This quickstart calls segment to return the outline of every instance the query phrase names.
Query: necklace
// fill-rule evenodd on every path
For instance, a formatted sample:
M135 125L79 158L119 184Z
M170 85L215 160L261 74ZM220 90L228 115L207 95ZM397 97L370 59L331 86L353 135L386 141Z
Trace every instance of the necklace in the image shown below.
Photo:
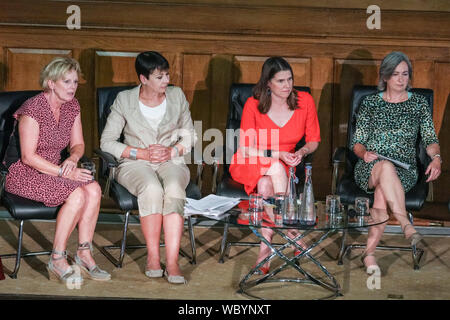
M395 97L389 97L386 91L385 96L387 102L394 103L403 102L405 99L405 94L407 94L406 90L399 95Z

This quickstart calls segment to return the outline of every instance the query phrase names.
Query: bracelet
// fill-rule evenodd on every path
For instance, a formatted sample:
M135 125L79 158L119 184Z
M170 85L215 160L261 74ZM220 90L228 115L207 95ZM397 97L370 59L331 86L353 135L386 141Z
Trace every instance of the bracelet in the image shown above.
M439 157L440 162L442 163L442 159L440 154L436 154L431 157L434 161L434 158Z
M63 169L64 168L60 167L58 173L58 177L61 177L63 173Z
M174 148L176 151L176 155L179 156L180 156L180 154L179 149L175 146L171 147Z
M137 159L137 149L132 148L131 150L130 148L130 152L129 155L130 159L135 160Z
M264 150L264 157L272 157L272 150L268 149L266 150Z
M304 155L310 154L309 153L309 149L306 147L304 147L300 148L306 150L306 153Z

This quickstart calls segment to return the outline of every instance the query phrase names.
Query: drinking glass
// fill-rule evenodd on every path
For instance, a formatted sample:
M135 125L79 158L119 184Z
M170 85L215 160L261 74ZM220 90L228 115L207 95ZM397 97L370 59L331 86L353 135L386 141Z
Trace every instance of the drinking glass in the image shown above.
M280 225L284 224L283 223L283 215L285 215L286 209L286 194L284 193L276 193L274 199L275 197L275 201L274 216L275 224Z
M263 196L260 194L256 193L252 193L249 197L249 214L250 222L255 225L261 225L263 213L264 212L263 201Z
M365 216L370 215L369 210L369 199L365 197L357 197L355 200L355 210L358 216Z
M331 215L337 215L341 213L341 209L340 196L338 195L327 195L326 198L326 213L327 213Z
M85 169L90 171L92 176L93 176L92 179L93 181L95 178L94 176L96 171L95 167L95 163L91 162L85 162L81 163L81 168Z

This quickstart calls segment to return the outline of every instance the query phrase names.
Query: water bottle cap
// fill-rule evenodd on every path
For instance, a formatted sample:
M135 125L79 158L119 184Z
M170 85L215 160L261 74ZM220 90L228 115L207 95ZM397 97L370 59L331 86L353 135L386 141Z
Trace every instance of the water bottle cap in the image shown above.
M308 169L312 169L312 166L310 165L306 165L305 168Z

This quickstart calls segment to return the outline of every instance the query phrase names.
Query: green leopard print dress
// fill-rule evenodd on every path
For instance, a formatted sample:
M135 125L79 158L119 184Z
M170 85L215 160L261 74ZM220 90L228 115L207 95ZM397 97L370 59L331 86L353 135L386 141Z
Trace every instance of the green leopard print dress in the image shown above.
M411 168L407 170L396 166L396 170L405 192L409 191L418 181L418 173L416 161L416 140L419 133L426 146L433 143L438 143L431 115L428 108L428 102L423 96L413 93L409 93L409 97L406 101L398 103L390 103L383 100L381 93L365 96L357 115L356 128L351 147L352 151L355 144L359 143L365 146L367 150L409 164ZM355 180L359 187L369 193L373 193L374 189L369 189L368 182L373 167L379 160L368 163L359 158L354 170Z

